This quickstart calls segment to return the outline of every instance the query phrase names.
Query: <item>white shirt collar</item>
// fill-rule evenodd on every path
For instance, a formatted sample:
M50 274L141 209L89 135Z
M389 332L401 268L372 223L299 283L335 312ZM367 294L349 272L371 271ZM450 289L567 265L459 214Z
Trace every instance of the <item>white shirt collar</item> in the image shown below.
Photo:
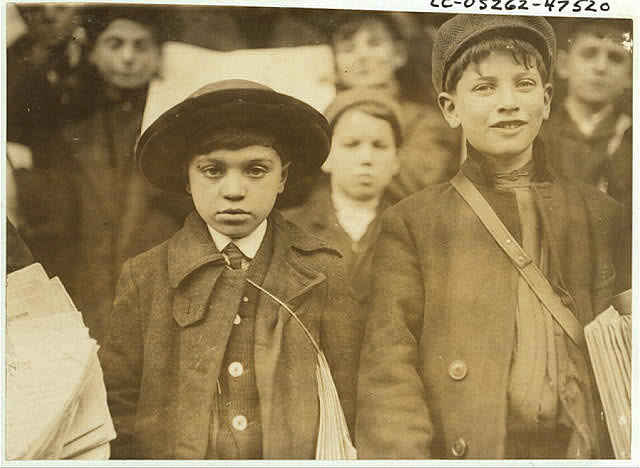
M569 115L583 135L590 137L594 132L598 125L613 112L614 108L613 104L609 104L599 111L589 116L581 114L575 104L575 101L567 98L565 101L565 107Z
M380 201L375 199L365 202L361 202L351 199L343 194L338 190L332 190L331 197L337 219L339 223L344 230L354 242L357 242L363 237L371 223L377 215L377 207Z
M220 253L229 243L233 242L246 257L253 259L258 251L266 233L267 221L265 218L249 235L239 239L232 239L225 235L220 233L207 224L207 226L213 241Z

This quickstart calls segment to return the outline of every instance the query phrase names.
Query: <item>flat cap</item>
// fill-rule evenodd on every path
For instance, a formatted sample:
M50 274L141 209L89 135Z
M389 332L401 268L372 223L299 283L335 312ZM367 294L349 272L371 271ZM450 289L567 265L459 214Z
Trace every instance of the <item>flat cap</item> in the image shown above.
M552 74L556 55L556 39L553 29L547 20L541 17L527 16L497 15L457 15L444 23L438 30L432 52L432 81L437 93L443 91L447 71L452 62L467 48L475 43L487 34L501 33L511 37L529 42L540 52L547 69L549 78Z
M396 100L387 93L380 90L364 87L360 88L356 87L340 92L324 112L324 114L329 123L330 127L333 129L339 119L347 110L363 105L372 104L382 107L389 113L391 126L393 130L396 146L400 146L402 141L404 122L403 112L401 107Z

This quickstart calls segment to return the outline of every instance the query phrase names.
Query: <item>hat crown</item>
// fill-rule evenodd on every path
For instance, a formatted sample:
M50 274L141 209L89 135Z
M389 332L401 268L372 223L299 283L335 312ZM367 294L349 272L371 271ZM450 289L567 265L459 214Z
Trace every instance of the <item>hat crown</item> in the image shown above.
M237 79L230 79L214 82L213 82L203 86L190 95L189 98L197 98L202 96L208 94L224 91L235 90L233 91L254 90L258 90L276 92L271 88L259 83L247 80Z

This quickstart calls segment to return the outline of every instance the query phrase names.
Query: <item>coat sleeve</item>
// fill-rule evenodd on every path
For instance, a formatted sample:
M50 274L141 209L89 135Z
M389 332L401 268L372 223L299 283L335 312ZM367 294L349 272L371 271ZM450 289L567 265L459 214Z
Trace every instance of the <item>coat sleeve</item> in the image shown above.
M360 352L360 348L364 331L364 324L359 312L354 293L348 284L342 262L334 261L332 270L328 272L327 308L322 316L321 331L321 346L326 357L334 380L349 429L353 440L355 423L356 401L356 390Z
M356 429L356 447L360 458L429 458L432 435L432 426L425 398L425 392L422 379L418 369L420 364L418 340L422 326L425 300L422 275L416 252L416 246L403 220L391 209L385 213L382 222L382 230L374 257L372 295L372 309L368 318L362 349L358 385Z
M108 404L117 435L111 446L111 458L135 458L133 450L133 432L142 372L143 352L143 343L138 296L131 269L131 259L125 263L117 286L116 295L110 319L109 333L99 352L100 361L103 369Z

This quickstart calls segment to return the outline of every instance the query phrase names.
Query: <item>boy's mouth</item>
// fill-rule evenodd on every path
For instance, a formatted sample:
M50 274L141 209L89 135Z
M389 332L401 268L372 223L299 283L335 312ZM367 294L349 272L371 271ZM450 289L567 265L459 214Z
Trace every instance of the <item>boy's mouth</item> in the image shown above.
M495 123L496 124L491 125L492 128L509 129L516 129L524 125L526 125L527 121L517 120L511 120L507 121L503 121Z
M218 214L237 215L247 215L251 213L241 209L227 209L225 210L219 211Z

